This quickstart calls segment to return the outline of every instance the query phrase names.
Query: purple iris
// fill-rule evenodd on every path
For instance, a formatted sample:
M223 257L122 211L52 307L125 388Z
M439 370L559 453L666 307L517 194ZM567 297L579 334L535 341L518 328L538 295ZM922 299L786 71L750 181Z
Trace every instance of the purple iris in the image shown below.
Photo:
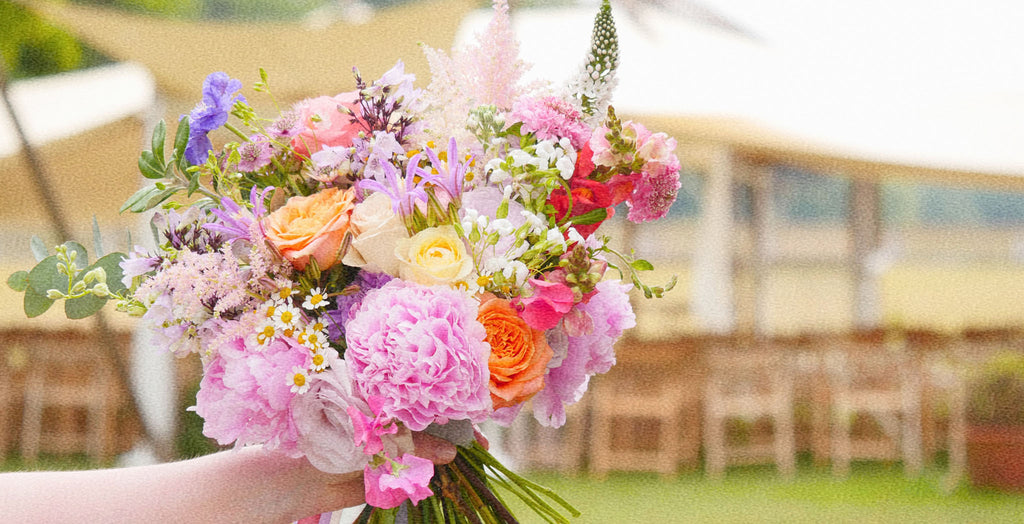
M225 72L213 72L205 79L202 90L203 100L189 113L189 138L185 153L186 160L193 165L205 163L213 144L208 137L208 133L224 125L235 101L245 101L244 96L235 94L243 87L241 81L230 78Z

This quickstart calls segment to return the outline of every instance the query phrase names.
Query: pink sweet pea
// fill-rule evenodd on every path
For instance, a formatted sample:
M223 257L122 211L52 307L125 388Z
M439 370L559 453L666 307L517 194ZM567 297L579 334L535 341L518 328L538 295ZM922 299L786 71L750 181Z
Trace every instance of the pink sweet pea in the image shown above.
M429 487L429 483L434 473L433 463L429 460L410 454L406 454L396 460L389 459L379 466L375 468L369 465L364 469L365 491L366 503L377 508L387 509L397 507L407 500L411 500L414 505L433 494Z
M531 296L524 298L520 297L516 300L517 304L523 307L520 315L531 328L543 331L553 328L572 307L574 303L574 296L572 291L569 287L562 283L534 279L530 279L529 283L534 292Z
M354 437L356 445L366 444L362 452L367 455L374 455L383 451L384 445L380 436L397 433L399 427L390 419L382 414L384 399L378 396L370 396L366 401L375 417L371 419L355 406L349 406L347 411L354 428Z

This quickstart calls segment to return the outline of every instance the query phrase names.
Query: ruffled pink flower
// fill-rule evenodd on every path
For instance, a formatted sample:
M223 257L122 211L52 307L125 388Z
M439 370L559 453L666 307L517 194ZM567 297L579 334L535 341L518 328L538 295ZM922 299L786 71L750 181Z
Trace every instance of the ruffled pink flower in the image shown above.
M582 336L569 336L566 356L557 367L549 369L543 390L533 397L534 416L541 424L552 427L559 427L565 423L565 407L579 401L587 389L590 377L595 374L607 372L615 362L614 345L624 330L635 326L635 316L631 308L627 292L632 286L616 281L606 280L597 284L597 293L587 302L575 306L593 319L594 328L587 334Z
M356 384L364 399L376 396L386 399L381 409L383 413L402 422L413 431L421 431L430 424L466 419L476 422L486 420L491 410L488 359L490 353L484 326L476 319L478 302L463 293L446 286L424 286L393 279L381 288L368 292L358 309L352 313L345 331L347 348L345 356Z
M397 460L389 459L379 466L375 468L368 464L364 470L364 485L366 502L371 506L384 509L396 508L406 500L411 500L414 505L433 494L429 487L429 483L434 473L433 463L429 460L407 453Z
M301 131L292 139L291 144L296 154L307 158L325 146L351 146L353 138L357 137L361 127L352 122L352 116L339 110L345 108L358 114L358 94L354 91L333 96L322 96L301 101L294 108L300 123L304 125Z
M666 165L657 165L654 170L641 172L641 176L637 181L633 193L627 201L630 210L627 217L631 222L638 223L660 219L666 215L677 198L677 193L681 186L679 175L680 166L678 161L673 155L674 163Z
M534 279L530 279L529 283L534 293L528 297L520 297L515 300L516 305L522 308L520 316L531 328L542 331L555 327L562 318L572 307L574 303L574 295L571 289L563 283Z
M297 445L298 433L292 414L291 403L296 394L292 392L288 379L295 367L307 368L311 362L311 354L308 349L287 338L278 338L258 351L248 348L243 338L236 337L220 347L216 356L207 363L197 396L195 410L204 420L203 434L223 445L234 443L238 445L263 444L269 449L276 449L292 456L301 456Z
M539 140L569 138L574 149L579 150L590 137L591 129L581 120L583 116L566 101L557 97L550 96L541 98L521 98L513 106L508 119L513 122L522 122L522 131L532 132Z

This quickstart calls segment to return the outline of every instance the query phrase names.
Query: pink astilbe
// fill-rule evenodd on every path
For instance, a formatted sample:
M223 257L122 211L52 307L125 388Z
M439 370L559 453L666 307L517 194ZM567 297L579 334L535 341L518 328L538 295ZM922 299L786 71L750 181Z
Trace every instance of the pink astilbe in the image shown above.
M523 131L532 132L539 140L569 138L574 149L579 150L587 143L591 135L591 130L582 120L582 115L569 102L557 97L549 96L540 98L522 98L515 103L509 116L511 122L523 122Z
M424 46L424 52L431 70L432 79L424 98L433 113L428 120L434 122L430 131L438 136L456 137L460 144L470 143L472 139L465 129L465 122L470 110L482 105L493 105L502 110L509 110L516 100L533 87L523 85L522 80L530 66L519 57L519 46L508 15L508 6L506 0L494 0L494 15L483 33L477 35L475 46L453 50L450 57L441 51Z

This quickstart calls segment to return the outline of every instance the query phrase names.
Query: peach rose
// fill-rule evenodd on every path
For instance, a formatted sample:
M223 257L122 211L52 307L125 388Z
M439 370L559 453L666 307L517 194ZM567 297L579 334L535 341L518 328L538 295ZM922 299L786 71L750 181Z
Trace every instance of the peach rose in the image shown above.
M487 331L486 339L492 348L489 360L491 397L495 409L513 406L527 400L543 388L547 366L554 352L547 342L544 332L530 327L518 314L514 307L506 300L498 298L491 294L484 294L478 312L478 319Z
M399 240L394 252L399 260L399 275L402 279L412 281L422 285L451 284L465 279L473 271L473 260L469 255L463 242L451 225L446 225L424 229L410 238Z
M355 91L333 96L322 96L301 101L294 106L304 127L303 131L296 135L291 142L292 147L298 155L307 157L327 146L349 146L360 130L359 126L352 123L351 116L339 110L339 106L348 108L359 115L358 95Z
M343 261L346 265L354 267L364 267L369 271L385 273L392 276L399 276L399 260L395 254L395 247L400 240L410 238L400 216L394 213L391 200L385 193L372 193L356 206L350 220L353 239Z
M271 213L265 220L264 224L267 238L276 249L300 271L306 267L311 256L315 259L320 269L325 270L338 262L340 249L350 224L350 216L354 207L354 191L330 188L309 196L295 196L288 199L284 206Z

